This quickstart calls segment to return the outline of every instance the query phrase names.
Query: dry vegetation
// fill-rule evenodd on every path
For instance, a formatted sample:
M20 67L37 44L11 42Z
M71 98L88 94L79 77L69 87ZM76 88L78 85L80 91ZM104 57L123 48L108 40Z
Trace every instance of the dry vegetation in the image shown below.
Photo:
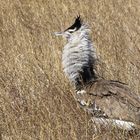
M121 133L114 134L112 131L101 134L94 134L93 127L88 115L76 103L73 96L73 90L68 81L64 76L61 65L61 52L63 48L64 40L61 38L54 37L53 32L62 30L72 24L74 18L79 12L86 22L87 21L91 28L91 36L97 51L100 61L99 71L102 76L108 79L112 79L119 80L128 84L137 94L140 93L140 20L140 0L93 0L77 1L73 0L69 1L61 0L0 0L0 130L1 140L100 140L119 140L130 139ZM139 139L135 136L134 140Z

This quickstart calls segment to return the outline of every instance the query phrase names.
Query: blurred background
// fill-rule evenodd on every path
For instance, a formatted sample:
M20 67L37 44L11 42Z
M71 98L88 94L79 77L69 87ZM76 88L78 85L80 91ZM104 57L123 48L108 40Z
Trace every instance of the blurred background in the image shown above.
M57 31L62 31L69 27L74 21L74 19L79 13L82 18L89 26L91 30L91 38L97 51L97 55L99 59L98 71L101 76L107 79L118 80L129 85L130 89L140 95L140 13L140 0L120 0L116 1L112 0L92 0L78 1L72 0L71 1L59 0L0 0L0 140L82 140L115 139L127 139L120 134L107 133L96 134L92 131L94 126L91 121L88 114L79 107L74 99L73 95L74 91L67 78L64 76L61 64L61 57L63 48L66 42L60 37L55 37L53 33Z

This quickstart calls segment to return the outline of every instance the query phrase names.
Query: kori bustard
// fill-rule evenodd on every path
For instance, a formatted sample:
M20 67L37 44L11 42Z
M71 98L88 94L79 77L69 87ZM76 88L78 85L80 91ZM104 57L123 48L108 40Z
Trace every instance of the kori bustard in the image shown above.
M67 40L67 44L64 47L62 57L62 63L64 71L66 75L69 79L72 84L75 88L75 95L76 99L84 109L90 113L93 117L93 121L98 123L102 125L109 126L109 124L125 129L130 130L139 127L140 121L140 99L135 93L131 92L129 88L124 84L120 82L111 80L105 80L96 75L96 62L97 60L96 51L90 40L89 35L90 30L87 25L81 19L79 15L75 20L74 24L65 30L61 32L56 32L55 35L63 36Z

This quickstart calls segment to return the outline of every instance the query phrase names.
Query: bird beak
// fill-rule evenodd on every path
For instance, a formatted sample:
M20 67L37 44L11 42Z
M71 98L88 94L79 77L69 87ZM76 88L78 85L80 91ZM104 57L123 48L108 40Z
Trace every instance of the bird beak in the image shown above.
M55 32L54 34L57 36L61 36L65 33L63 32Z

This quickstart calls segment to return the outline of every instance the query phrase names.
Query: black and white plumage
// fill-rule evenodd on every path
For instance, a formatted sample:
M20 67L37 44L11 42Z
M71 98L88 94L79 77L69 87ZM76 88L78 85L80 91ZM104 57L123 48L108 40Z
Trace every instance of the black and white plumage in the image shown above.
M62 62L65 74L69 79L71 83L75 86L76 90L75 96L77 100L81 105L84 109L91 113L95 119L94 120L100 124L103 123L108 125L109 121L113 125L130 130L139 125L140 125L140 98L136 94L131 92L127 86L123 83L111 80L106 80L99 78L96 74L96 59L97 61L96 51L90 40L89 35L89 29L87 25L82 22L79 16L75 20L74 24L63 32L56 33L56 35L61 35L67 39L67 43L64 47L62 57Z
M90 39L89 38L89 31L90 31L87 25L82 23L80 17L77 17L74 24L63 32L57 33L56 34L58 35L62 35L67 38L67 43L64 48L63 51L62 58L62 62L65 74L69 79L71 83L75 86L78 91L84 83L85 84L88 82L97 78L95 74L95 68L94 68L97 57L96 56L96 51L92 44Z

